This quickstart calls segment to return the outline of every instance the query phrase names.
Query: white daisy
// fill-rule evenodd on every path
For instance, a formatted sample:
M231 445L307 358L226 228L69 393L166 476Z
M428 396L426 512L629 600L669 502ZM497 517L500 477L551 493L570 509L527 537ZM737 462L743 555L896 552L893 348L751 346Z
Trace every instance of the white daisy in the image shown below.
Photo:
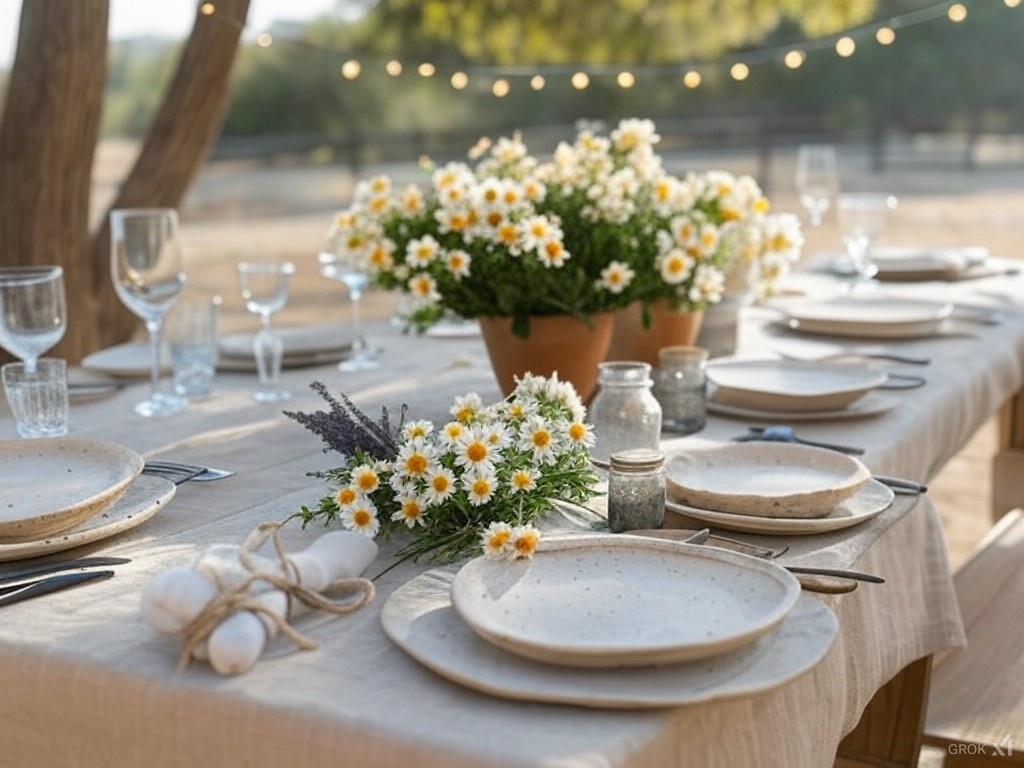
M540 538L540 531L531 524L516 526L512 531L512 557L517 560L522 559L531 559L536 551Z
M415 238L411 240L406 247L406 260L409 265L415 268L424 268L429 265L438 254L440 249L440 245L436 239L428 234L419 239Z
M474 506L480 506L490 501L497 489L497 481L493 471L483 471L479 469L468 473L462 477L462 485L466 491L469 503Z
M535 416L528 419L520 428L520 438L518 447L522 450L532 452L534 458L542 463L554 463L557 456L557 438L549 423L540 416Z
M438 434L439 439L442 444L449 448L456 444L465 434L467 429L466 425L459 421L450 421L443 426Z
M408 290L411 295L422 301L431 303L438 301L441 297L437 289L436 282L433 277L426 273L422 273L413 276L408 282Z
M445 263L449 271L458 279L469 276L470 272L471 256L465 251L460 249L456 249L448 252L445 256Z
M532 491L536 486L536 482L539 476L538 470L531 468L524 468L513 471L509 478L510 492L513 494Z
M570 443L574 445L582 445L589 448L595 444L596 440L592 426L577 420L571 422L567 425L565 433Z
M377 517L377 510L374 504L368 498L362 497L359 502L345 509L340 516L343 525L346 529L358 531L372 537L376 535L379 529L379 521Z
M657 266L663 280L670 285L677 285L685 281L690 275L694 265L694 259L681 249L674 249L658 258Z
M404 523L410 529L415 527L416 525L425 526L425 522L424 517L425 507L421 499L416 494L405 494L396 498L399 507L391 516L392 521Z
M449 412L456 420L466 424L483 408L482 398L476 392L472 392L456 397L452 406Z
M399 451L395 461L396 473L409 478L419 478L423 477L432 470L435 463L434 449L427 443L410 442L403 445Z
M481 471L488 470L492 467L496 452L479 428L473 427L465 431L460 439L452 448L455 454L455 460L456 464L466 469L471 469Z
M433 431L433 424L428 420L416 420L404 424L401 433L404 440L411 440L424 439L431 435Z
M619 294L631 283L635 276L635 272L628 265L623 262L613 261L601 271L601 278L595 282L599 288L603 288L614 294Z
M426 478L426 487L423 493L423 498L426 503L432 506L441 504L454 494L457 489L457 482L454 472L450 469L438 465Z
M513 529L508 523L496 521L491 523L481 534L481 543L486 557L493 559L506 559L510 557L512 550Z
M356 466L351 472L350 479L351 485L361 494L368 495L373 492L379 487L380 479L376 470L370 465L364 464Z

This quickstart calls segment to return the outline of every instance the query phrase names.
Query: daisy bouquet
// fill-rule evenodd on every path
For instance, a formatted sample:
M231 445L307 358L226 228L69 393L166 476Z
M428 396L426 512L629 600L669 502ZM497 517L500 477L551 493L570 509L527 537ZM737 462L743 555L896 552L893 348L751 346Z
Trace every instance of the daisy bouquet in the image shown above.
M596 494L589 449L594 441L591 426L585 422L585 409L573 387L554 376L549 379L526 374L506 400L485 406L475 392L457 397L450 409L451 419L440 426L424 420L405 421L404 408L401 422L392 433L386 409L379 424L355 408L343 394L339 402L319 382L312 385L331 406L330 412L286 413L322 438L329 450L336 450L346 458L341 466L318 474L336 487L313 507L303 506L296 515L306 524L317 521L359 531L371 537L385 537L403 530L414 538L398 552L403 559L429 555L430 559L446 563L482 549L489 556L515 559L532 556L540 535L533 523L552 507L554 499L582 503Z
M635 302L669 297L676 307L697 309L720 299L726 274L739 254L764 263L780 255L764 272L774 274L798 245L759 234L767 215L767 203L751 179L735 180L725 174L679 179L665 172L654 148L660 139L651 120L624 119L608 136L581 129L573 143L562 142L545 163L532 155L518 136L480 143L470 153L471 164L455 162L432 170L429 191L413 184L397 190L387 175L360 182L352 206L336 214L324 247L368 274L376 286L405 292L415 299L407 322L421 331L450 312L463 317L511 316L516 334L528 337L530 317L570 313L583 319L596 312L618 309Z

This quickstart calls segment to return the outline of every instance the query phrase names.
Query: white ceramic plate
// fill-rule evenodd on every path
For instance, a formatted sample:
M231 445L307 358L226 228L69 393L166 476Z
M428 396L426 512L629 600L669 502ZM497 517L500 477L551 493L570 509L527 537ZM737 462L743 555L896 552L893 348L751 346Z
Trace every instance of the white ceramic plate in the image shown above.
M466 563L452 582L451 601L457 612L476 633L503 649L536 660L579 667L616 667L671 663L706 658L747 645L779 624L794 605L801 589L795 578L777 564L721 550L647 538L604 534L547 539L532 560L512 562L481 557Z
M874 388L886 383L887 373L859 365L775 359L747 360L729 360L713 361L707 365L707 377L716 387L715 401L729 405L786 412L832 410L846 407Z
M984 265L988 255L987 249L979 247L936 249L915 247L891 246L871 248L871 258L878 268L877 278L881 280L904 281L953 280L961 278L971 269ZM844 256L835 259L834 268L837 273L845 275L855 274L848 258Z
M835 615L822 601L803 595L777 629L742 649L695 662L624 669L590 669L542 663L511 654L480 638L458 617L450 603L450 574L436 569L408 581L392 593L382 609L381 622L387 636L414 659L441 676L473 690L507 699L568 704L594 708L619 709L661 708L750 695L774 689L815 667L828 652L839 629Z
M72 528L44 538L27 542L9 543L0 542L0 561L20 560L59 552L105 539L136 527L152 517L174 496L176 489L174 483L164 478L147 475L140 475L117 502L99 514Z
M789 421L800 422L807 421L852 419L878 415L892 410L899 402L896 397L876 392L868 393L845 408L829 409L818 411L785 411L742 407L718 402L716 389L710 393L707 403L709 413L739 418L779 423Z
M826 516L812 519L756 517L747 515L738 515L696 508L670 501L665 504L667 510L720 528L744 532L779 535L807 535L844 529L865 522L889 508L895 498L892 489L875 480L870 480L852 497L833 508Z
M121 445L77 438L41 438L0 441L0 541L35 539L72 527L99 513L116 501L143 468L143 459L139 454Z
M114 376L128 378L150 377L152 363L151 348L148 343L130 342L94 352L81 360L82 368L104 373ZM161 353L161 374L167 374L171 372L169 351L165 346Z
M858 458L831 450L794 443L751 441L678 452L668 458L665 469L667 497L682 504L739 515L766 517L811 518L824 516L839 503L852 496L870 479L871 473Z
M350 329L345 326L324 326L283 328L278 332L283 342L282 368L297 368L338 362L346 358L351 350ZM219 341L219 352L218 369L227 371L252 372L256 370L253 348L254 334L243 333L224 336Z
M904 298L868 297L851 297L834 298L826 301L805 302L786 308L784 322L790 329L808 333L861 338L918 338L932 336L940 332L943 323L952 313L952 304Z

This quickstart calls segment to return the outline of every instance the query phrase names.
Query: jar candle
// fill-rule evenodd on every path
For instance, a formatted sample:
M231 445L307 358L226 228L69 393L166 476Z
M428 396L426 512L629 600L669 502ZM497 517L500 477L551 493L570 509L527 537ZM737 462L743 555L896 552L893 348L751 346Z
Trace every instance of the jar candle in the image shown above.
M643 362L627 361L599 363L598 389L589 407L589 417L593 425L596 441L591 453L595 459L607 461L613 452L636 448L657 449L659 445L662 415L661 407L652 393L651 365Z
M607 516L610 529L613 533L646 528L662 528L665 506L665 479L664 470L665 456L661 452L645 449L636 449L613 453L609 460Z
M665 431L686 435L702 430L706 422L706 366L708 351L702 347L682 346L672 346L659 349L659 366L655 376L653 392L662 410L662 426Z

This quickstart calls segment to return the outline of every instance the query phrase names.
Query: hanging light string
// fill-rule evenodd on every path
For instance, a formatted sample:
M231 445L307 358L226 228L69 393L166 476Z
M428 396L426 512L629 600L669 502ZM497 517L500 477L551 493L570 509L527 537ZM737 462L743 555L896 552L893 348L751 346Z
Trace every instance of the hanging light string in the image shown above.
M613 77L620 88L633 88L638 78L673 74L680 77L682 85L690 89L698 88L703 81L702 71L725 69L734 81L747 80L753 67L781 63L791 71L802 67L810 54L830 50L845 59L855 54L859 42L873 38L877 44L887 46L895 43L900 30L945 18L956 24L967 18L969 4L993 0L946 0L910 12L875 20L829 35L786 44L779 44L727 54L715 59L644 65L610 64L539 64L514 66L474 65L451 71L449 79L450 86L457 91L467 88L471 79L487 81L494 96L502 98L512 90L510 80L526 80L532 90L543 90L551 79L567 79L577 91L587 88L593 78ZM411 63L392 58L384 64L385 73L396 78L409 70L427 79L438 74L438 66L429 61ZM256 43L261 47L283 44L344 55L343 50L294 38L278 38L267 30L257 34ZM217 3L208 1L198 4L201 14L244 31L246 25L217 11ZM340 76L353 81L363 73L365 63L351 57L340 66ZM1017 8L1023 0L1001 0L1008 9Z

